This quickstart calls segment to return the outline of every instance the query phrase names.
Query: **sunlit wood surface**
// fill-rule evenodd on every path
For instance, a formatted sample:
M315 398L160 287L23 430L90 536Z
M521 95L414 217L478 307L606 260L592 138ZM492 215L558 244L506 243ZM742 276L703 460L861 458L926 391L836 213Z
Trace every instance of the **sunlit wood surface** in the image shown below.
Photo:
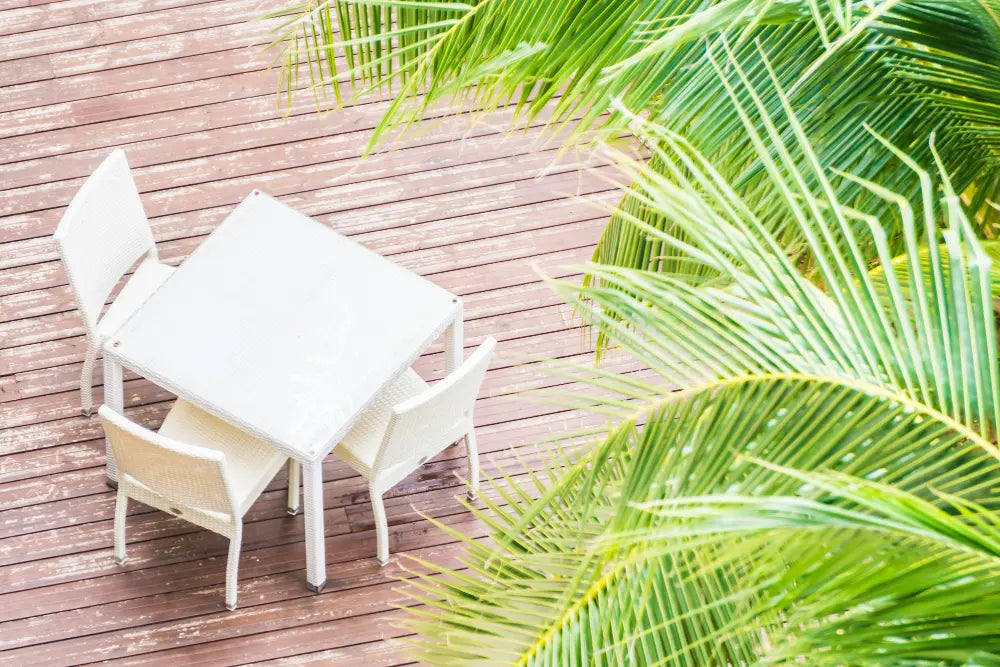
M387 103L371 97L333 114L317 115L310 95L299 95L287 118L275 104L276 71L267 70L270 22L249 20L281 4L251 0L0 0L0 401L0 663L81 664L106 660L131 663L230 664L275 660L293 663L388 665L406 662L395 604L408 604L398 589L400 552L459 566L459 545L418 515L426 512L474 536L485 532L453 497L462 492L454 472L465 472L462 446L453 447L396 488L387 499L394 562L382 569L376 561L371 511L363 480L331 456L324 469L329 587L318 596L304 589L303 518L285 516L283 472L248 515L240 573L240 608L229 614L222 606L226 540L134 503L128 526L130 563L119 568L111 555L113 494L104 484L104 441L98 419L80 416L77 384L84 348L82 327L51 237L66 205L83 180L114 146L126 149L164 261L179 264L251 189L260 188L465 298L469 348L491 333L500 340L500 355L489 372L476 415L485 471L522 470L512 448L531 460L539 455L531 443L582 424L555 408L510 398L519 389L556 383L519 355L587 358L587 343L569 311L538 278L535 268L566 276L560 267L587 259L607 217L592 205L618 199L599 160L569 154L557 162L555 145L540 143L538 128L506 136L508 112L475 125L453 117L431 125L398 148L360 159L370 131ZM143 379L127 376L126 403L130 417L156 428L173 397ZM439 378L443 364L440 342L417 365L427 379Z

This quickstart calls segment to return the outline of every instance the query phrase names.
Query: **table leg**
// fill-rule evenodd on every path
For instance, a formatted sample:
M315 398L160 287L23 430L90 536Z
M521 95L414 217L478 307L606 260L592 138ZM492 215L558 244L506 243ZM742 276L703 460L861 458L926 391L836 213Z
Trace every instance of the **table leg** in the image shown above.
M104 388L104 404L123 415L124 413L123 378L122 368L119 363L105 356L103 362ZM118 475L117 466L110 446L106 442L106 483L113 488L118 488Z
M459 367L464 359L464 338L463 305L461 299L456 297L457 310L453 321L446 333L445 349L446 371L449 374Z
M314 592L321 592L326 584L325 539L322 470L322 460L315 462L302 462L302 471L304 491L305 529L307 576L307 588Z

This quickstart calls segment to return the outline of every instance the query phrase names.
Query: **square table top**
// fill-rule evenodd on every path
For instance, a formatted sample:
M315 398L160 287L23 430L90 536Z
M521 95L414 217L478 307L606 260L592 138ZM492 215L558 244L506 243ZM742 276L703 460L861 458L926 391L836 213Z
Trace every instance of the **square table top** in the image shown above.
M211 413L271 443L297 459L315 460L326 456L380 391L402 372L452 323L461 306L454 295L257 190L250 194L105 344L105 355Z

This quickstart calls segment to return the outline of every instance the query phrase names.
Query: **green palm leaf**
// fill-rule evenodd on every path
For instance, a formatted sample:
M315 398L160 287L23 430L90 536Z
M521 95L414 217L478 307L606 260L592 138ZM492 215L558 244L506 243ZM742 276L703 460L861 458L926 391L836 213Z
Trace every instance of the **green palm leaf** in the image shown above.
M499 104L516 103L522 122L545 112L552 130L571 126L573 140L618 136L629 120L618 108L642 112L666 128L683 133L729 180L747 203L781 232L783 219L767 210L776 203L753 146L743 140L743 120L724 99L738 76L718 77L705 54L720 58L725 41L786 143L793 132L782 112L784 103L769 90L772 76L779 83L822 165L848 171L902 194L920 210L919 188L906 165L879 147L878 139L857 130L862 121L924 165L934 161L925 138L936 130L939 150L955 188L972 202L971 223L981 234L992 235L1000 177L997 159L997 74L1000 63L1000 30L996 0L663 0L557 0L541 3L530 0L314 0L291 8L288 23L276 34L287 92L297 87L300 72L307 71L319 104L342 101L342 86L348 82L358 94L381 90L396 96L372 136L373 144L419 120L434 102L446 100L457 109L490 110ZM667 254L630 221L634 217L663 230L672 222L627 196L600 244L595 258L602 263L704 277L704 268ZM879 199L853 181L835 182L837 198L862 211L880 207ZM777 238L793 252L799 252L802 240L790 226ZM887 241L896 253L902 252L901 230L891 229ZM871 247L858 250L871 259Z
M609 139L629 127L650 154L649 162L620 159L633 184L598 248L586 285L554 284L606 342L636 357L650 372L627 376L563 364L558 372L583 381L584 390L550 399L607 416L610 423L584 444L564 448L523 484L503 475L495 484L499 499L474 510L493 531L490 544L469 539L465 570L427 566L412 595L424 605L411 609L416 658L435 664L1000 664L997 487L1000 405L991 252L977 237L993 235L991 202L997 189L995 78L1000 43L995 0L664 0L443 1L333 0L304 4L280 33L287 90L306 66L318 100L349 83L358 95L381 90L397 94L372 141L417 121L439 99L480 112L513 101L525 119L546 111L554 130L570 126L576 139Z
M599 280L588 286L554 284L592 325L662 379L594 377L592 396L573 395L576 402L613 417L605 438L552 460L545 484L523 488L509 480L497 484L503 501L475 511L495 529L491 546L469 540L468 571L458 572L432 566L416 597L427 605L414 617L415 657L436 664L741 664L806 661L810 664L989 664L1000 657L998 531L997 358L990 298L991 265L944 170L924 171L889 143L883 149L907 165L922 191L921 210L878 182L825 169L786 102L791 141L781 134L746 78L732 96L789 227L794 227L813 258L809 276L785 251L774 228L690 142L665 127L631 117L661 168L622 158L622 168L639 183L644 205L671 219L683 236L647 226L643 230L671 252L711 271L716 279L693 283L685 276L616 267L590 267ZM906 261L876 279L856 248L867 243L885 265L893 261L887 230L894 223L902 232ZM834 179L849 179L883 203L876 215L839 201Z

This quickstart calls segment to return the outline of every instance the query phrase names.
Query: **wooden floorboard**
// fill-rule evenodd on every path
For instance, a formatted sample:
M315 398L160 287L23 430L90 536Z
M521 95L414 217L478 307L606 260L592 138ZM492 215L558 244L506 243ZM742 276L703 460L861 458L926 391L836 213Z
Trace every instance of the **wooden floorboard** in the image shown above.
M259 188L465 299L467 350L491 334L501 341L475 410L484 471L525 479L524 466L543 462L551 445L540 444L601 422L600 418L520 396L527 389L577 390L533 361L541 356L588 362L592 343L568 307L542 281L542 276L577 280L607 219L606 209L619 198L614 172L601 156L558 151L559 139L542 132L541 118L511 134L512 109L502 108L475 123L436 105L422 131L366 155L367 140L390 101L368 95L331 114L317 114L311 96L300 94L287 109L275 98L277 75L264 48L278 19L251 20L274 5L255 0L0 0L0 664L153 664L406 665L403 586L405 553L461 568L462 544L424 518L429 515L473 538L486 539L486 529L457 500L467 465L462 444L449 448L386 495L393 555L389 567L377 565L371 506L364 481L333 456L324 463L328 589L316 596L304 587L303 519L284 513L286 479L281 472L247 514L240 570L239 610L222 609L226 540L135 502L129 505L129 563L118 567L111 555L114 497L104 482L104 439L98 420L80 417L78 383L84 348L83 328L51 236L76 189L113 147L125 148L163 261L179 265L252 189ZM157 428L174 397L146 379L126 373L125 400L130 418ZM437 340L414 366L429 381L443 376L443 347ZM611 356L608 367L642 375L632 360ZM100 360L94 374L95 402L102 398ZM484 494L499 503L504 499L487 487Z

